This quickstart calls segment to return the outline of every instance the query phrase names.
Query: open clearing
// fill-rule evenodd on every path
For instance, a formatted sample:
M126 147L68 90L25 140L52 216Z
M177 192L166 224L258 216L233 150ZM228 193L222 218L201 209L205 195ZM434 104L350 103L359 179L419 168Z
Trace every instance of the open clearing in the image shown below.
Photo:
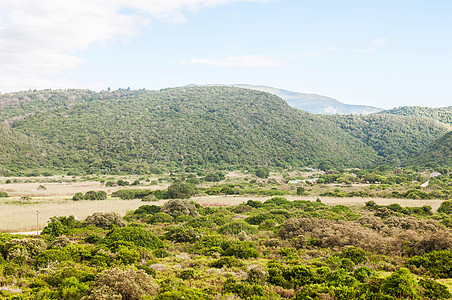
M128 211L137 209L140 205L161 205L166 202L165 200L157 202L143 202L140 200L123 200L111 199L100 201L85 201L57 200L50 198L34 201L34 198L30 203L22 204L16 202L12 202L10 198L5 198L0 203L0 231L5 232L18 232L36 230L36 211L39 210L39 228L43 228L51 216L66 216L73 215L81 220L96 212L116 212L123 216ZM374 201L380 205L388 205L394 203L411 207L417 206L430 205L435 212L443 200L417 200L397 199L375 198L343 198L321 197L321 202L330 205L343 205L359 207L364 205L367 201ZM264 201L271 198L267 196L263 197L253 196L202 196L191 199L205 206L233 206L251 200ZM289 200L306 200L315 201L317 197L301 196L284 196Z

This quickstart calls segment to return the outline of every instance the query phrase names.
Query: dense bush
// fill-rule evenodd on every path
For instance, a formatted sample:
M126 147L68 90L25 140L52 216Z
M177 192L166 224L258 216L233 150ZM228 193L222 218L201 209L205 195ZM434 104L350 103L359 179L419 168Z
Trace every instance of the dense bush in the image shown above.
M421 256L415 256L407 260L406 264L415 266L419 268L421 267L427 270L432 276L442 278L452 278L452 253L448 250L444 250L442 251L435 251L425 254Z
M104 243L111 247L115 245L115 243L120 242L131 242L138 246L144 247L152 250L163 247L163 242L156 236L152 233L147 230L140 227L123 227L121 228L115 228L108 232L104 240Z
M8 193L4 192L1 192L0 190L0 198L2 198L9 197Z
M188 242L189 243L193 243L197 241L200 237L200 233L194 230L193 228L181 226L170 226L172 227L165 228L166 232L164 236L165 239L180 243Z
M174 219L171 215L161 212L157 212L149 218L148 218L146 222L150 224L162 223L166 223L173 222L174 220Z
M159 288L152 276L148 275L142 270L134 270L132 269L122 270L118 268L112 268L114 269L109 269L98 275L88 291L88 295L81 299L87 300L110 299L122 299L137 300L144 299L144 295L152 297L158 296Z
M227 256L233 256L239 258L246 259L251 258L255 258L259 257L259 254L255 247L254 243L243 241L231 241L223 244L222 247L223 250L222 255Z
M127 225L119 214L113 212L107 213L97 212L99 213L95 213L92 215L88 216L85 220L85 224L88 226L94 226L99 227L105 229L110 229L114 226L123 227Z
M175 218L181 215L189 215L193 217L198 217L199 215L196 206L189 202L185 200L182 200L176 199L174 200L170 200L166 202L163 206L161 210L161 212L168 214Z
M217 260L216 260L211 263L210 264L211 267L218 268L222 268L225 266L229 268L235 267L240 268L244 266L244 263L235 257L231 256L224 256L226 257L222 257Z
M448 201L443 201L440 206L437 210L438 213L451 214L452 214L452 200L446 200Z
M168 196L168 198L173 199L180 199L189 198L195 195L197 190L196 186L192 184L188 183L178 182L169 186L167 190Z
M251 225L242 220L235 220L222 226L217 229L218 232L222 234L227 234L236 235L243 231L247 233L248 234L254 234L258 233L259 229L258 228Z
M25 238L21 239L13 239L6 242L3 246L1 250L3 255L8 261L13 259L19 256L22 256L27 259L33 258L41 253L46 250L47 246L46 242L42 239L30 238Z
M107 193L104 191L89 191L84 194L80 192L79 192L74 195L72 199L75 201L84 200L103 200L107 199Z

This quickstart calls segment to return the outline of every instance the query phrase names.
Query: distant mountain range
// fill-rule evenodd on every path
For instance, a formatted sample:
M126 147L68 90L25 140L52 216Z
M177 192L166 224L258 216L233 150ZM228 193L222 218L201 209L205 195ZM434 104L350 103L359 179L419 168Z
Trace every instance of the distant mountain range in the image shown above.
M338 100L328 97L320 95L295 92L271 87L257 85L235 84L232 86L268 92L278 96L287 102L291 106L315 114L353 114L364 115L383 111L383 109L371 106L359 105L351 105L340 102Z

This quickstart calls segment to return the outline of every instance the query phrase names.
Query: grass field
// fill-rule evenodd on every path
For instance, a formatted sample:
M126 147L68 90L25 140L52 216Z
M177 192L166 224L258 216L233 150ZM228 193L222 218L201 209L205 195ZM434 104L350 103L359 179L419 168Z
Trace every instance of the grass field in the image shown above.
M0 203L0 232L18 232L36 230L36 211L39 210L39 228L43 228L51 216L66 216L73 215L81 220L96 212L116 212L124 216L127 211L137 209L139 206L148 204L161 205L166 201L152 202L143 202L140 200L127 200L109 199L101 201L81 201L63 200L57 197L48 197L37 200L35 199L28 202L22 202L16 198L3 198ZM363 206L365 202L372 200L381 205L385 205L397 203L403 206L419 206L428 205L432 206L433 210L437 209L443 200L418 200L396 199L374 198L339 198L321 197L322 202L329 205L337 205L339 204L358 207ZM242 196L203 196L191 199L205 206L209 206L213 207L222 206L233 206L251 200L264 201L272 197ZM290 200L306 200L315 201L318 197L285 196Z
M96 212L116 212L123 215L130 210L134 210L145 203L140 200L116 200L112 199L101 201L86 201L58 200L44 199L46 200L34 201L29 204L13 204L10 202L2 201L0 204L0 232L19 232L36 230L36 211L39 210L38 220L40 229L46 225L50 217L57 216L66 216L73 215L81 220Z

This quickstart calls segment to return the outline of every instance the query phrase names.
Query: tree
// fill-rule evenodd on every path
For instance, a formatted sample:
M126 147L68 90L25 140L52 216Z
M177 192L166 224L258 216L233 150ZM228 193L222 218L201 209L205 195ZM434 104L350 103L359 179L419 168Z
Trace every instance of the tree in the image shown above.
M269 170L266 168L260 168L255 171L255 175L260 178L268 178L269 174Z
M168 187L168 198L173 199L180 199L189 198L195 195L197 190L196 186L192 184L179 182L175 183Z
M173 199L175 200L170 200L164 204L161 210L161 212L168 214L175 218L182 215L189 215L193 217L199 217L199 214L196 207L191 203L186 200L185 200Z

